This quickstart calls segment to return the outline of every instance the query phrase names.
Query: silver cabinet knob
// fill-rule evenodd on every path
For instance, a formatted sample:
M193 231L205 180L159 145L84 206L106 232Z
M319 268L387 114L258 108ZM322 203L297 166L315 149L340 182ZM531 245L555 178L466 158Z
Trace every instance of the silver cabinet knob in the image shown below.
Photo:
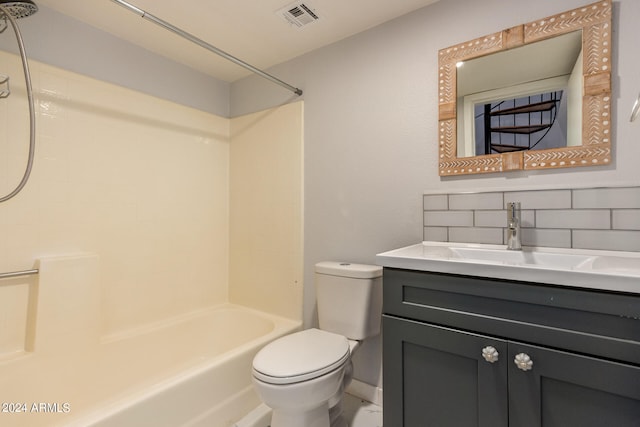
M530 356L524 353L520 353L515 356L514 362L518 368L524 371L528 371L532 369L533 363L533 362L530 357Z
M486 361L490 363L494 363L498 361L499 359L499 354L497 350L493 347L492 346L488 346L482 349L482 356Z

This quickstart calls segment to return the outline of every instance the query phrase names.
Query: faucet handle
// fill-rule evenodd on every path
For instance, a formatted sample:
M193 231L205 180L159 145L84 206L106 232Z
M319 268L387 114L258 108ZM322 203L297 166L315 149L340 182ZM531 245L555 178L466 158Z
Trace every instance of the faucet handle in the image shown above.
M521 206L520 202L509 202L507 205L507 249L512 250L521 250L520 221L521 223Z
M520 216L521 204L520 202L508 202L507 205L507 214L509 219L511 220L516 219Z
M521 208L521 202L514 201L516 202L507 202L507 208L508 210L515 209L520 210Z

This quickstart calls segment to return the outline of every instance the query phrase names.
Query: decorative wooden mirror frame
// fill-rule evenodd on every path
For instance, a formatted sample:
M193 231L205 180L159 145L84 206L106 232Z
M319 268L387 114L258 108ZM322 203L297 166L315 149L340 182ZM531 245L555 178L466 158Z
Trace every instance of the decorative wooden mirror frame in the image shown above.
M444 176L512 171L603 165L611 163L611 22L612 8L610 0L606 0L575 9L450 47L439 51L439 175ZM473 157L457 157L457 127L456 108L457 92L456 63L550 38L577 30L582 30L583 64L582 145L578 146L541 150L482 155Z

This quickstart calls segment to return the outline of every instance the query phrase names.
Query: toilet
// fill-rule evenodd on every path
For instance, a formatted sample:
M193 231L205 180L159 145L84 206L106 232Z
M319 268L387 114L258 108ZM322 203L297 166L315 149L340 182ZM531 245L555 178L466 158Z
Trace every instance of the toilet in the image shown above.
M319 328L313 328L291 334L273 341L258 352L253 361L252 375L255 388L264 403L272 409L271 427L349 427L342 415L342 396L352 377L353 368L351 358L362 340L380 333L382 301L382 268L377 266L336 262L322 262L315 265L315 281L318 310Z

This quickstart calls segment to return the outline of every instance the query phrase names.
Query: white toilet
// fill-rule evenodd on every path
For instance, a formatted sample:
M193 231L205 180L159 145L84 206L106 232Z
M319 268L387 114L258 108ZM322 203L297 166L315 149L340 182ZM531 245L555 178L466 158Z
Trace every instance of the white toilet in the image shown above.
M273 410L271 427L348 427L342 416L342 397L346 387L352 379L352 366L351 357L362 339L377 335L380 331L382 300L382 268L377 266L334 262L316 263L315 278L319 324L320 329L310 329L288 335L272 342L259 351L253 361L253 383L263 402Z

